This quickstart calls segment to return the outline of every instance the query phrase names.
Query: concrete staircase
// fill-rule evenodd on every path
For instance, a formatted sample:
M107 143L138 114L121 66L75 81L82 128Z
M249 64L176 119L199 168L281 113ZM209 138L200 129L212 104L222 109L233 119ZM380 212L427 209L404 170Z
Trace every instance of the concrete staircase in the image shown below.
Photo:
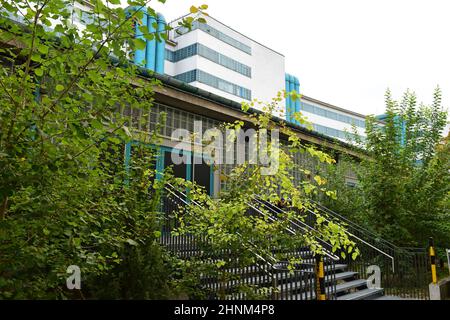
M256 265L251 265L244 268L231 268L224 270L231 278L225 281L220 281L212 275L201 275L202 286L206 289L221 291L225 292L225 299L246 299L246 294L236 292L239 286L243 284L265 288L274 288L274 276L276 280L276 292L275 299L286 300L316 300L315 285L315 271L312 263L314 259L313 254L308 248L301 248L297 251L285 253L287 257L302 257L302 263L297 266L297 272L301 276L291 274L286 270L280 268L281 272L274 272L270 274ZM348 264L337 263L333 265L325 265L325 283L327 295L327 299L346 300L392 300L401 298L385 296L383 289L373 289L367 287L367 280L360 278L359 273L348 269ZM185 237L176 239L170 236L166 236L164 245L170 250L177 254L186 258L195 256L199 258L206 253L199 249L191 242L193 238ZM214 263L221 257L208 255L208 260L205 259L205 264Z
M267 260L255 252L259 260L256 264L243 267L241 263L233 265L236 261L229 261L231 265L227 265L227 269L215 274L206 273L201 275L200 280L203 288L211 293L211 299L242 299L251 298L249 293L243 293L242 286L252 287L254 289L266 289L265 293L270 292L268 298L286 300L316 300L316 262L313 253L306 247L293 250L273 249L273 255ZM324 249L325 275L325 290L327 299L346 300L396 300L400 298L385 296L383 288L368 288L367 280L360 276L359 272L349 269L348 260L341 259L331 252L331 245L318 237L317 239ZM222 251L218 253L207 252L207 249L198 249L198 240L188 236L182 236L174 237L170 235L170 230L166 230L161 238L161 244L178 256L185 258L195 257L204 264L213 264L224 257L230 257L231 252ZM256 206L250 203L250 214L257 215L264 215L272 221L276 221L279 214L283 213L282 209L261 200L255 199ZM298 235L311 230L316 231L313 226L299 220L294 220L286 230L287 234ZM172 189L167 189L173 198L164 205L174 208L183 205L187 206L185 195ZM295 267L294 273L287 270L287 260L295 258L301 261ZM372 249L380 251L370 244L364 241ZM358 270L365 272L364 268L359 266ZM260 210L261 206L268 210Z

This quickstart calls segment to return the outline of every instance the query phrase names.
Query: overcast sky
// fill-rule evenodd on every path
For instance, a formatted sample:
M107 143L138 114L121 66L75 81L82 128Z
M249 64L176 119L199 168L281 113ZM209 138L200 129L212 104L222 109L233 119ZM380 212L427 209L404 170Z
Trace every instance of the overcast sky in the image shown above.
M300 80L302 93L317 99L364 114L379 114L384 112L384 91L389 87L397 99L408 88L417 92L419 102L431 103L434 88L439 84L444 94L444 106L450 106L450 0L444 0L234 0L167 0L166 4L160 5L154 0L152 6L162 12L168 21L172 20L187 13L191 5L209 4L208 14L255 40L285 55L286 61L286 72L297 75Z

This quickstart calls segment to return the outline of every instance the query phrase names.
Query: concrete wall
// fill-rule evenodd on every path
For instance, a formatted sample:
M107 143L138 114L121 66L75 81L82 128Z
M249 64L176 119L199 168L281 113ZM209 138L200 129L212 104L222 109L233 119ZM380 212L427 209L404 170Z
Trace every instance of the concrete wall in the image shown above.
M450 300L450 277L441 280L436 284L431 283L429 286L430 298L430 300Z
M285 66L284 56L256 42L214 19L210 17L205 17L209 26L252 48L251 54L242 51L201 30L195 30L181 36L175 37L173 31L171 34L172 40L178 43L175 47L167 45L168 50L178 50L195 43L199 43L252 68L252 78L246 76L222 66L202 57L194 58L190 58L174 63L166 62L166 74L173 76L194 69L199 69L229 82L248 89L252 91L252 98L256 98L263 101L269 102L276 96L277 92L284 89L284 82ZM245 99L215 88L210 87L206 85L197 83L191 83L191 84L219 95L240 103ZM178 21L174 21L171 25L176 26Z

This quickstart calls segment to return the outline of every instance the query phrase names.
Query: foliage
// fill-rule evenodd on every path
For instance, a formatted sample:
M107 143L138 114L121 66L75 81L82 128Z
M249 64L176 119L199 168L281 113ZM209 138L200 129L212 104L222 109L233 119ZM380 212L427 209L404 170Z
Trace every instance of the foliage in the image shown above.
M433 103L429 106L417 103L415 94L407 91L400 103L393 100L389 91L386 95L386 116L381 126L378 120L373 117L367 118L366 129L367 137L366 141L355 141L367 151L367 156L360 161L356 161L344 157L338 168L329 169L328 175L337 190L337 201L327 203L330 207L354 219L365 226L373 229L386 239L403 246L427 246L428 237L434 237L437 245L441 247L450 247L449 218L450 167L449 136L443 139L442 133L446 123L447 114L441 106L441 93L439 88L435 90ZM357 174L358 186L351 188L345 185L345 175L352 171Z
M355 259L359 252L354 242L348 238L345 228L332 222L327 222L318 213L312 232L299 231L294 235L288 231L292 226L292 220L305 221L304 209L314 207L308 200L315 192L327 194L326 181L319 176L303 180L298 186L294 183L293 170L305 171L305 169L293 162L294 153L304 152L324 163L332 164L334 160L327 154L311 146L304 145L296 133L285 124L280 125L274 122L272 114L276 113L283 96L281 92L270 104L254 101L248 105L243 104L243 109L247 110L257 104L262 113L249 115L250 120L255 129L255 136L262 132L280 129L284 143L282 147L269 143L262 145L258 142L258 153L265 152L278 162L277 169L269 174L265 173L266 166L253 164L248 160L244 163L235 165L230 174L221 174L227 183L217 199L210 198L204 189L188 181L183 187L189 190L190 207L188 215L184 211L179 215L180 225L176 231L177 236L189 234L202 240L207 252L229 252L232 259L224 258L214 264L210 272L221 275L223 281L230 280L232 276L225 271L236 267L236 261L240 267L269 262L272 266L281 261L287 261L289 269L293 270L297 264L302 263L301 259L288 253L301 247L308 247L317 254L336 253L343 256L350 253ZM278 214L277 220L270 219L273 213L262 207L256 205L254 199L255 195L275 205L285 202L289 204L283 213ZM233 124L227 124L227 129L240 129L244 123L238 122ZM320 239L332 244L332 249L323 247ZM246 292L249 297L252 287L242 287L240 292ZM256 293L256 297L272 294L268 291ZM273 248L278 248L279 254L273 254ZM232 141L237 137L230 134ZM296 115L300 119L302 115Z
M129 16L117 1L93 1L93 13L83 30L76 29L70 19L72 1L63 0L0 1L0 41L6 45L1 47L0 94L0 298L82 298L112 298L135 299L167 298L182 295L204 298L198 287L199 273L204 269L199 262L180 259L169 254L159 245L161 214L160 198L167 178L172 182L170 173L166 172L161 179L155 179L156 170L148 165L155 162L155 152L145 146L159 143L156 134L143 138L132 129L138 120L125 115L132 109L142 114L141 119L146 119L153 103L153 88L159 82L138 77L141 71L129 61L129 53L144 47L144 41L134 38L131 30L143 17L139 9ZM280 168L273 176L262 175L263 167L246 164L236 167L228 178L228 188L220 200L211 199L197 185L184 181L172 181L190 189L190 196L203 207L192 207L192 216L184 216L178 233L207 234L212 240L213 249L232 248L245 264L255 261L255 251L247 250L249 242L257 242L263 256L267 256L274 245L294 246L309 245L317 252L323 253L323 249L316 239L320 236L333 243L336 250L356 247L347 239L344 228L318 220L317 234L311 233L292 238L283 232L292 217L297 216L308 203L305 197L316 192L328 192L320 175L297 186L292 181L292 170L297 169L292 160L292 153L305 152L325 163L334 161L326 154L314 148L303 146L299 138L284 126L281 131L289 143L286 150L269 150L272 155L279 155ZM251 218L244 214L248 208L248 197L262 186L266 190L260 195L274 203L288 198L294 207L275 224L263 218ZM271 104L262 106L265 113L252 118L253 123L260 131L274 129L274 123L268 115L282 99L281 93ZM75 291L65 290L66 270L69 265L78 265L82 271L82 289ZM207 6L191 7L191 12L199 15L185 18L180 24L188 29L194 21L203 22L202 16ZM130 163L123 164L123 145L138 139L142 142L134 148ZM166 34L152 34L142 28L144 38L161 40ZM128 1L131 6L146 7L149 1ZM223 275L224 263L220 261L215 266ZM21 17L23 24L10 20L10 16Z
M148 298L163 297L170 294L165 280L170 272L163 263L164 254L156 243L158 190L162 189L160 183L149 185L149 177L155 173L145 168L152 156L144 156L125 171L123 165L123 143L134 139L129 117L122 116L120 110L130 107L147 115L152 103L152 89L158 82L140 79L137 67L130 63L128 53L142 47L142 40L134 39L131 31L133 22L138 24L143 14L138 11L127 17L125 10L117 6L119 1L92 1L93 10L84 30L79 30L70 22L72 0L0 0L0 9L0 69L0 297L5 298ZM66 268L74 263L82 269L82 291L68 292L65 288ZM149 1L137 0L128 4L146 8ZM147 31L143 33L147 39L164 38L163 34L151 34ZM17 17L24 23L16 23ZM203 6L198 9L201 14Z

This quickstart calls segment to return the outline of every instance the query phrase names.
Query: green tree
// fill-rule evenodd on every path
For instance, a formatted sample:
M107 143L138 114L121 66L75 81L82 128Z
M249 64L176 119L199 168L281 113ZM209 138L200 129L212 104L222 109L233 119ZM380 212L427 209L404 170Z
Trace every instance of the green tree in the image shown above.
M363 141L356 141L361 149L365 150L367 156L358 161L344 158L339 168L331 168L328 174L337 190L337 201L327 203L332 207L379 233L385 238L399 245L410 246L426 246L428 237L434 236L439 247L450 246L450 235L448 231L450 226L449 211L450 174L449 139L441 136L446 125L447 113L441 106L441 92L439 88L434 93L434 99L431 105L418 104L415 93L407 91L400 102L394 101L389 91L386 94L386 114L381 124L375 117L369 117L366 122L367 139ZM348 187L345 183L345 174L348 170L355 172L359 181L356 187Z
M122 115L121 110L129 107L148 115L153 99L153 87L159 83L138 77L139 69L129 61L129 53L144 47L146 42L133 38L133 23L140 24L143 14L138 9L129 16L116 0L91 1L93 8L84 30L78 30L71 22L72 0L0 0L0 167L0 298L99 298L103 297L146 298L163 297L169 294L166 278L168 271L162 263L160 248L156 244L158 192L161 188L160 182L151 183L154 172L145 167L154 156L147 154L133 162L126 171L123 165L123 144L138 138L131 128L133 119ZM66 267L74 264L80 266L82 272L82 290L73 292L65 290ZM150 1L128 1L130 5L146 8ZM143 30L146 39L164 38L165 34L153 34ZM190 9L201 14L206 6ZM190 18L181 23L188 26L196 19ZM149 136L145 142L156 142L155 136ZM150 7L148 13L157 15Z
M248 104L243 104L244 111L256 106L262 113L249 115L250 121L255 129L255 140L261 132L268 132L279 129L282 137L280 145L268 143L264 146L257 142L257 153L266 153L278 163L276 170L268 174L266 165L256 164L247 159L245 163L235 165L229 174L221 174L226 181L226 187L222 190L217 200L208 196L205 190L189 182L183 187L189 190L190 205L188 214L184 211L179 215L180 225L176 230L177 235L193 235L202 240L207 252L229 252L221 259L205 265L205 257L189 261L185 267L191 272L219 274L219 280L228 281L235 275L226 272L237 267L243 268L265 260L273 264L283 261L288 262L287 267L293 269L297 263L301 263L302 258L292 253L302 247L307 247L317 254L324 255L326 250L343 257L350 253L354 260L359 252L354 241L350 240L344 227L331 221L327 222L318 212L312 227L316 229L308 232L298 231L295 235L287 232L296 220L305 221L304 207L315 209L309 200L315 193L334 197L334 193L328 190L325 179L317 175L310 179L305 179L296 185L293 173L295 171L310 174L307 170L293 161L294 154L305 153L320 163L330 164L334 162L333 158L313 146L304 144L295 132L284 123L280 124L273 121L273 114L278 112L284 96L280 93L271 103L264 103L256 100ZM285 202L284 212L276 215L255 202L255 196L276 206ZM266 297L274 291L258 289L257 298ZM239 130L244 124L240 122L227 124L226 128ZM301 114L295 114L296 119L303 124L307 124ZM249 287L243 286L240 290L249 294ZM236 136L230 132L229 141L235 141ZM321 240L332 245L325 248ZM274 247L280 250L278 254L273 253ZM269 216L276 217L276 220L270 219ZM297 98L298 94L291 93ZM212 141L205 141L206 145ZM255 206L260 212L255 211Z

